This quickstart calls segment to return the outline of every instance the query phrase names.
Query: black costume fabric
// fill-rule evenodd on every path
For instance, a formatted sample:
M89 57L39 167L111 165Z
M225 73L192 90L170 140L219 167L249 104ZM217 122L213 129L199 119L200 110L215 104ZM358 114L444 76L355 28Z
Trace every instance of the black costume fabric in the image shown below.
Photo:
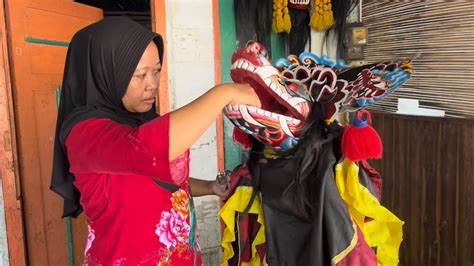
M235 227L235 241L231 243L234 251L234 256L227 260L225 265L240 265L240 262L249 262L252 258L251 248L255 248L261 259L265 256L265 262L269 265L333 265L335 258L344 254L344 259L353 249L348 247L354 245L354 241L359 242L364 240L353 238L357 234L355 225L345 203L341 197L336 184L334 168L338 164L342 162L343 158L340 150L342 131L328 129L331 133L319 141L321 145L317 160L305 160L310 163L316 163L308 166L306 171L300 171L305 153L303 146L291 156L276 158L269 158L264 155L258 145L251 152L251 159L247 163L251 175L247 176L234 175L231 181L232 195L237 188L251 186L261 193L261 203L265 224L265 243L260 245L253 245L260 225L257 221L258 216L247 212L248 208L241 212L236 212ZM380 197L375 185L377 181L372 168L364 162L359 167L359 182L376 198ZM356 256L364 257L358 262L365 263L375 260L375 253L364 253ZM358 264L357 260L348 259L341 265L370 265L368 264ZM250 205L258 198L252 197L249 202L241 203Z
M235 28L237 43L237 47L245 47L248 41L253 40L263 43L270 53L271 51L271 44L272 4L272 0L234 0Z
M157 117L153 107L148 113L130 113L124 107L121 100L125 94L132 76L145 50L152 40L158 47L160 60L163 60L163 41L160 35L152 32L130 19L122 17L116 18L107 18L91 25L77 32L70 43L67 55L56 128L52 176L50 188L64 198L64 206L63 217L69 216L76 217L83 211L79 201L80 193L73 185L74 177L69 170L69 164L64 144L71 129L79 122L92 118L107 118L119 123L136 127Z
M260 160L259 170L263 212L265 217L266 261L269 265L331 265L332 258L342 252L351 242L355 233L351 219L346 207L338 192L335 182L333 168L341 157L340 151L338 151L340 134L330 134L322 146L317 164L304 175L298 178L295 169L299 169L301 161L298 155L288 158L270 159ZM249 168L254 178L256 169ZM292 243L286 246L281 243Z
M308 9L297 9L289 8L289 11L292 27L288 37L289 54L299 55L305 51L306 44L310 38L310 29L309 25L310 19L310 14ZM311 46L311 44L308 45Z

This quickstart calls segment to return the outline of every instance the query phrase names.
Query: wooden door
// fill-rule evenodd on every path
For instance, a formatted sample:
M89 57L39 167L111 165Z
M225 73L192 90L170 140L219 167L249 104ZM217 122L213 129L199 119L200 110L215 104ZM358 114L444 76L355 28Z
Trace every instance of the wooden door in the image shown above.
M438 266L451 265L474 265L474 246L471 242L474 238L474 199L473 195L474 183L474 120L470 119L441 118L395 115L397 114L373 113L373 125L380 135L384 145L383 159L372 161L373 165L381 174L383 179L382 203L386 206L405 222L403 241L400 248L400 265L434 265Z
M49 190L56 118L57 98L61 84L68 43L76 31L102 18L102 10L76 3L71 0L5 0L5 8L11 69L11 78L17 135L21 194L23 204L27 258L28 265L61 265L82 264L87 229L84 216L76 220L61 219L63 203L59 196Z

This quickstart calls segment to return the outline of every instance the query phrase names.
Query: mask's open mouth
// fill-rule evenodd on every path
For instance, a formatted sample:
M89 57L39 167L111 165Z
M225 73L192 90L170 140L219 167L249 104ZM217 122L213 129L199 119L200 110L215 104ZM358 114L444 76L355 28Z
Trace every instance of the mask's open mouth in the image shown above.
M304 53L299 56L291 55L286 59L278 59L273 67L263 45L256 42L250 41L245 48L238 49L232 56L231 79L237 83L249 83L257 94L261 102L261 108L243 105L228 105L225 109L225 114L238 129L233 132L254 136L258 141L276 149L288 150L294 147L309 116L313 102L317 102L323 104L314 108L322 108L326 119L335 118L338 113L356 111L371 105L389 95L408 80L413 72L411 61L394 61L382 63L376 63L348 68L344 63L336 62L308 53ZM244 144L245 138L240 138L238 134L236 140Z
M262 66L255 66L253 62L244 58L240 58L234 61L231 70L231 75L233 80L238 83L247 83L253 87L261 102L261 108L256 108L251 106L237 105L227 106L226 111L229 118L243 118L245 121L258 127L269 127L277 128L281 127L285 133L291 136L300 131L303 122L306 118L309 112L310 104L305 98L299 97L297 93L285 85L281 81L281 77L276 69L272 65ZM249 127L249 125L244 126Z

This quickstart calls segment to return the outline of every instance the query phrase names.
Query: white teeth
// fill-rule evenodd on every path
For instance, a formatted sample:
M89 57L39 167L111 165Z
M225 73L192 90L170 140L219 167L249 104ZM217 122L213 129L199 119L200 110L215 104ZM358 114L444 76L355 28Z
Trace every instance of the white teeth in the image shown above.
M270 77L273 76L277 76L278 74L277 70L272 66L265 66L257 68L255 73L259 75L261 78L265 80L265 79Z
M292 119L294 120L292 121L294 125L297 125L301 123L301 120L296 119Z
M272 90L276 92L276 91L278 87L275 83L272 83L269 85Z
M271 79L264 79L265 84L268 86L270 86L271 83L272 85Z
M288 125L284 117L280 115L279 118L280 125L284 133L285 132L288 136L293 137L294 137L288 126Z
M276 89L275 91L277 95L281 96L283 93L283 91L279 89Z
M299 104L302 103L306 102L306 100L302 98L298 97L294 97L289 100L288 101L289 104L294 107Z
M237 104L233 104L235 105L231 105L234 111L238 111L239 109L239 105Z
M255 72L256 70L256 68L246 61L244 60L238 60L232 64L231 69L231 70L238 69L244 69L251 72Z
M257 108L252 106L248 106L247 109L251 112L256 112L256 110Z
M371 94L372 91L371 90L367 90L364 95L365 96L369 96L367 95Z
M237 61L233 63L231 68L234 69L236 69L239 62L240 61Z
M286 101L287 101L291 98L290 97L288 94L284 94L280 96Z
M243 105L239 105L239 110L242 115L242 118L246 121L250 123L258 126L263 127L263 125L258 122L252 117L250 115L248 112L247 107Z
M271 118L276 119L278 119L278 115L274 113L271 113Z
M263 115L264 113L264 111L260 109L256 109L256 112L259 114Z
M271 113L269 111L265 111L264 114L265 116L270 117L271 117Z
M300 113L301 113L302 109L301 111L301 106L299 105L292 105L293 109L294 107L296 111Z

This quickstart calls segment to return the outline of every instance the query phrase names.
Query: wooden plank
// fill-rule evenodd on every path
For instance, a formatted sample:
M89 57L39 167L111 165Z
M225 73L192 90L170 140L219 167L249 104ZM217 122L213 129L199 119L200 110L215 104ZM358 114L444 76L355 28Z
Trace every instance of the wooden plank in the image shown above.
M474 238L474 195L473 197L474 186L474 123L470 123L469 125L464 126L461 132L460 163L459 188L459 212L458 217L459 221L457 245L458 249L457 256L457 261L456 265L474 265L474 246L472 242Z
M428 181L427 182L425 164L427 161L425 154L426 146L429 145L425 136L426 131L420 133L422 140L415 144L419 146L420 152L418 161L419 167L420 191L420 219L418 222L420 225L420 245L417 250L419 253L418 257L420 258L420 265L426 265L427 261L426 257L428 254L424 248L426 241L426 231L425 224L427 219L426 216L426 212L432 209L432 204L426 200L427 196L427 185L433 183ZM421 127L426 128L428 127L428 122L422 120Z
M424 166L426 175L424 176L426 187L426 201L430 206L425 214L426 216L426 222L424 223L425 233L427 237L426 239L425 246L428 250L426 255L428 265L436 265L436 259L438 255L436 233L435 229L437 224L436 221L436 215L437 211L436 204L438 182L437 181L437 168L440 160L435 156L440 153L438 146L439 141L438 132L439 124L431 124L423 131L427 144L424 156L426 160Z
M407 215L405 219L409 217L417 221L421 221L421 215L420 211L422 202L420 198L421 185L420 170L421 168L419 163L420 159L420 149L421 144L420 141L413 143L413 140L419 139L417 128L419 125L418 121L409 121L406 128L404 128L408 133L406 141L402 145L407 145L406 162L406 167L403 176L409 176L407 183L407 197L411 205L407 210ZM422 232L421 230L422 224L419 222L407 223L404 226L406 234L405 240L406 244L407 263L411 265L421 265L420 260L419 251L421 247Z
M220 38L219 15L219 4L218 0L212 0L213 16L214 45L214 68L215 84L222 84L221 57ZM224 134L223 117L221 112L216 121L217 148L218 164L218 171L222 171L225 170L224 145Z
M389 200L386 206L389 206L391 210L395 211L395 203L397 197L395 191L396 186L394 186L395 178L395 166L394 162L396 154L395 149L396 144L395 135L393 131L387 130L386 134L386 138L391 148L385 151L384 154L387 154L389 157L389 161L393 163L386 165L384 174L385 174L388 185L384 189L388 192L382 192L388 196L383 198ZM394 119L388 118L387 121L387 125L391 125L387 128L389 129L393 128Z
M167 39L166 6L165 0L151 0L150 3L151 7L152 19L152 27L153 31L158 33L162 36L164 44L164 56L162 64L162 68L160 76L160 83L158 95L158 106L157 106L159 114L164 114L170 111L169 98L169 80L168 78L169 68L167 56L168 55L166 47L168 47L167 43Z
M461 127L454 123L446 123L442 125L441 137L442 136L440 168L440 187L439 201L440 205L439 235L440 239L439 246L439 265L455 265L457 251L455 238L458 233L456 230L456 216L458 211L457 200L458 189L457 184L459 177L459 165L460 133L459 131Z
M29 177L27 182L32 187L27 189L29 195L25 198L31 201L26 209L28 218L40 217L44 220L44 224L36 223L35 232L40 239L36 239L36 241L45 241L45 253L41 256L46 256L47 260L50 265L59 265L64 262L64 254L67 254L67 236L65 233L64 222L60 217L63 203L62 199L49 191L51 172L52 159L56 119L56 90L38 90L33 92L33 110L32 114L35 120L37 129L35 132L38 146L37 150L39 157L39 172L35 175ZM57 243L57 247L52 250L47 248L48 243ZM34 256L40 256L35 251Z
M19 175L16 139L16 128L14 120L12 89L10 79L10 71L6 32L4 2L0 0L0 32L1 36L0 51L0 134L0 174L2 182L5 217L7 235L9 259L10 265L26 265L25 243L23 227L22 206L20 188L18 183Z

